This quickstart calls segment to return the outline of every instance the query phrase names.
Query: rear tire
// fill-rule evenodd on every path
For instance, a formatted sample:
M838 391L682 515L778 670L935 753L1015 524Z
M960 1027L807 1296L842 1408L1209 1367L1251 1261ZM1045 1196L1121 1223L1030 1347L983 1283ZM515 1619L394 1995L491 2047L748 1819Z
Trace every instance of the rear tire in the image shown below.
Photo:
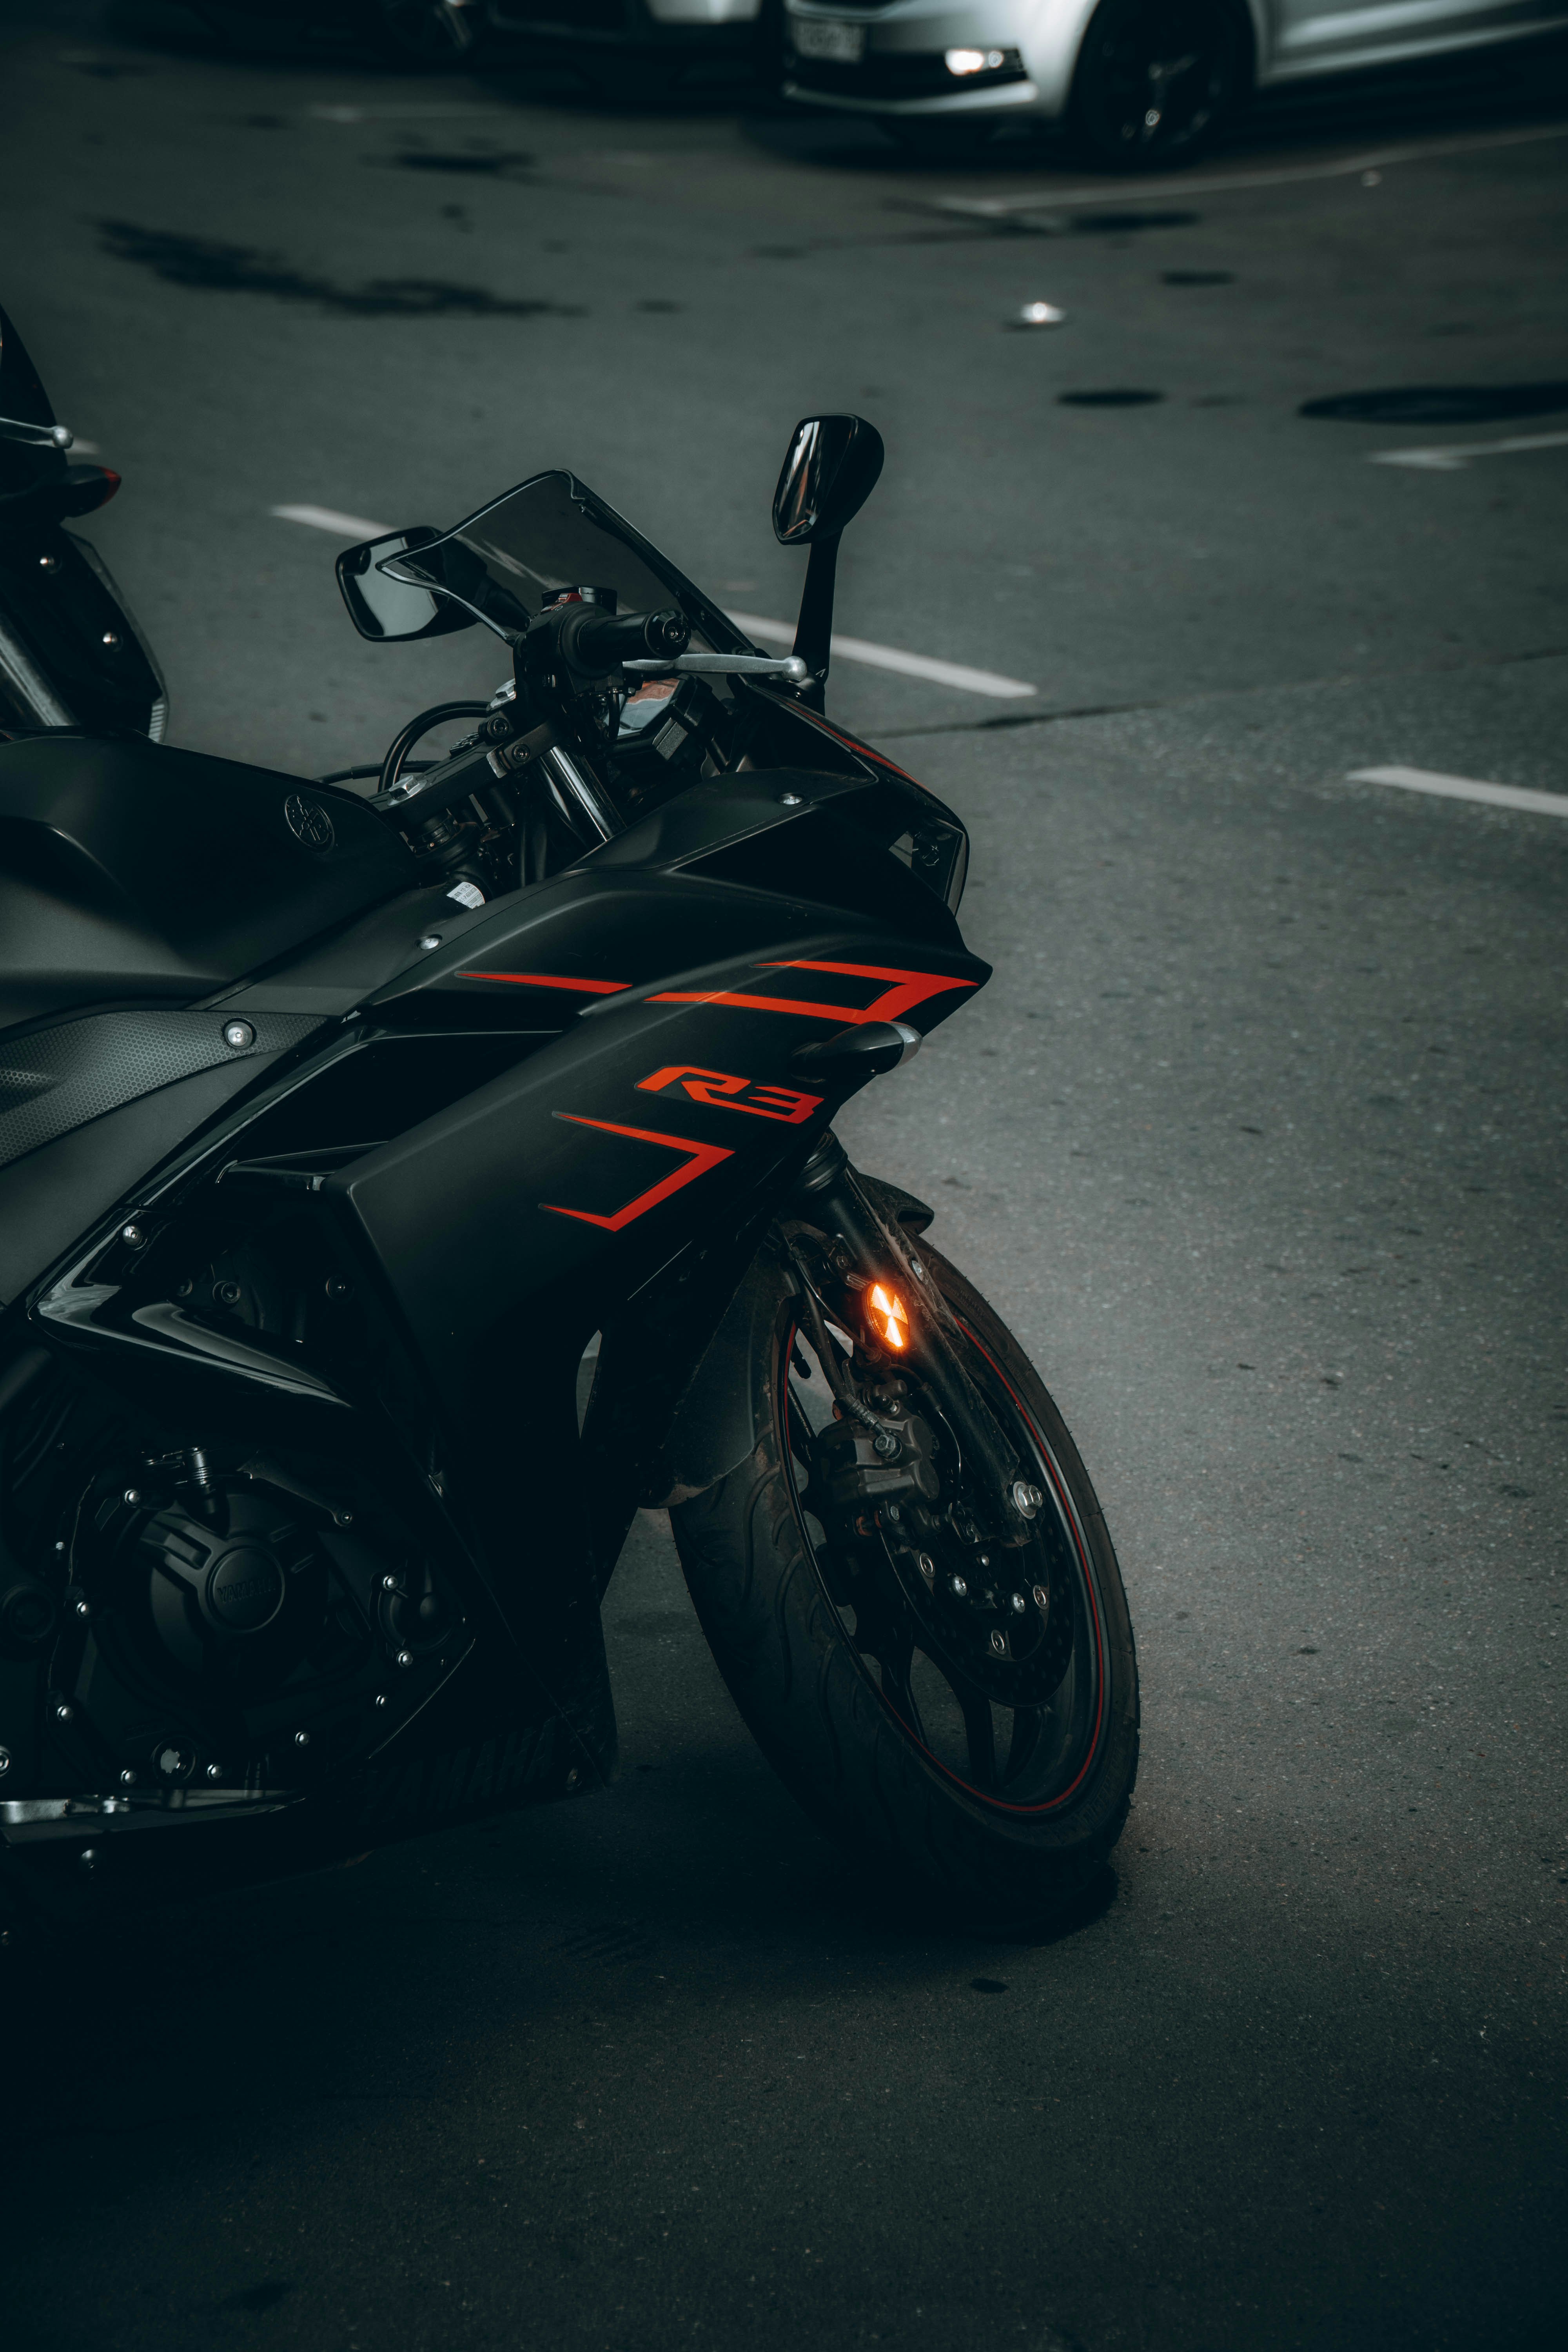
M1052 1512L1076 1647L1046 1706L1014 1708L1005 1760L994 1740L1010 1710L984 1697L991 1782L977 1767L971 1714L986 1671L963 1685L916 1645L889 1666L896 1640L868 1630L884 1620L844 1604L845 1576L823 1522L814 1517L799 1462L808 1449L790 1357L803 1360L795 1300L781 1267L760 1259L748 1280L773 1286L773 1344L752 1370L758 1445L743 1465L670 1515L689 1587L721 1671L759 1746L817 1824L947 1913L994 1925L1035 1919L1097 1879L1126 1821L1138 1761L1139 1705L1132 1634L1116 1559L1092 1486L1059 1414L1012 1334L964 1277L922 1241L919 1255L976 1347L971 1367L1007 1422L1048 1498L1039 1524ZM1025 1766L1037 1757L1044 1778L1012 1772L1024 1717L1043 1719L1022 1743ZM933 1726L946 1700L963 1709L962 1731L940 1737ZM1059 1573L1037 1564L1041 1554L1012 1553L1017 1580ZM889 1554L893 1608L910 1606L895 1575Z
M1069 103L1069 126L1075 145L1088 161L1129 173L1170 169L1195 160L1237 111L1250 89L1252 60L1251 22L1240 0L1102 0L1084 36Z

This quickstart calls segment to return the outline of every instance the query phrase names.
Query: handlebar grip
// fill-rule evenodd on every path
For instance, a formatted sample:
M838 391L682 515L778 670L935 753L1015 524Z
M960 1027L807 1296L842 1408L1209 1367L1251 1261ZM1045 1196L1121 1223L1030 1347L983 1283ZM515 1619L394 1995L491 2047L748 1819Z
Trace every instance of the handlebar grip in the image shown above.
M564 650L569 659L581 669L609 671L626 660L676 657L685 650L690 639L690 624L679 610L671 606L653 613L610 615L589 611L573 616Z

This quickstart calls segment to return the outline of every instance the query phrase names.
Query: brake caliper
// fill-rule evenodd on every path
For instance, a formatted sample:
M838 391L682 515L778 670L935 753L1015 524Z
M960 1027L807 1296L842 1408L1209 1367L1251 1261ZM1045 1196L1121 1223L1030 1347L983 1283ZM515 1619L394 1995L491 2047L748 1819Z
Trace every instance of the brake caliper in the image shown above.
M836 1418L817 1433L816 1444L817 1482L826 1502L847 1517L854 1518L868 1505L874 1507L909 1496L934 1502L942 1488L935 1459L940 1444L930 1423L909 1406L907 1384L896 1378L863 1393L881 1425L876 1430L836 1409Z

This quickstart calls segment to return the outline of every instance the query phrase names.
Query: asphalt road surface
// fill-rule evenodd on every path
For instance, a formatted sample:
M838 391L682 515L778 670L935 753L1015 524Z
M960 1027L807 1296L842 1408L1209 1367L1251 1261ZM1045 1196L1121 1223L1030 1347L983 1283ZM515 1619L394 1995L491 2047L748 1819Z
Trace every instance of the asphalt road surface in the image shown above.
M6 2008L5 2340L14 2352L1520 2352L1562 2341L1562 2074L1568 1885L1558 1714L1563 1481L1568 70L1561 50L1267 106L1212 165L1152 188L1089 182L1049 153L1005 152L985 171L921 171L854 127L550 98L522 68L487 79L405 79L349 57L223 58L183 41L177 10L0 5L4 299L61 411L125 473L93 535L136 604L170 673L175 740L310 773L377 754L402 718L437 696L491 681L473 636L393 653L361 644L340 614L330 530L282 518L288 505L388 523L450 521L526 472L570 463L736 611L788 622L800 563L773 546L766 510L779 454L799 415L860 411L888 440L883 485L846 543L840 625L862 644L916 657L914 671L841 660L829 709L899 749L973 828L965 931L998 968L985 995L844 1123L862 1162L938 1206L936 1237L1004 1307L1064 1406L1101 1493L1128 1576L1145 1690L1145 1764L1114 1876L1081 1915L1035 1942L989 1943L889 1917L751 1746L705 1651L658 1518L639 1523L608 1609L625 1770L611 1793L386 1851L348 1871L149 1923L40 1973L14 1973ZM1346 780L1396 767L1564 795L1543 812ZM1304 404L1446 387L1443 402ZM989 689L921 672L941 661L991 675ZM1059 327L1009 325L1026 302L1066 313ZM1476 449L1473 459L1384 463L1389 453Z

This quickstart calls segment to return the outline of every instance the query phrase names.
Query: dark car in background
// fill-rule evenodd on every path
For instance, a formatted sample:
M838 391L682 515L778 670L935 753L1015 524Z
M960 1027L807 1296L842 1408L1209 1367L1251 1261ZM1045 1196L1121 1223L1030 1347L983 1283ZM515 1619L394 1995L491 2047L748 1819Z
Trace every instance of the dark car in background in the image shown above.
M497 35L524 41L530 55L541 60L568 62L591 80L618 95L654 96L733 87L762 74L776 87L783 78L782 6L761 0L490 0L489 19Z
M366 43L389 62L428 69L461 63L474 53L486 27L487 0L197 0L192 11L213 33L238 39L268 28L302 35L315 33Z

